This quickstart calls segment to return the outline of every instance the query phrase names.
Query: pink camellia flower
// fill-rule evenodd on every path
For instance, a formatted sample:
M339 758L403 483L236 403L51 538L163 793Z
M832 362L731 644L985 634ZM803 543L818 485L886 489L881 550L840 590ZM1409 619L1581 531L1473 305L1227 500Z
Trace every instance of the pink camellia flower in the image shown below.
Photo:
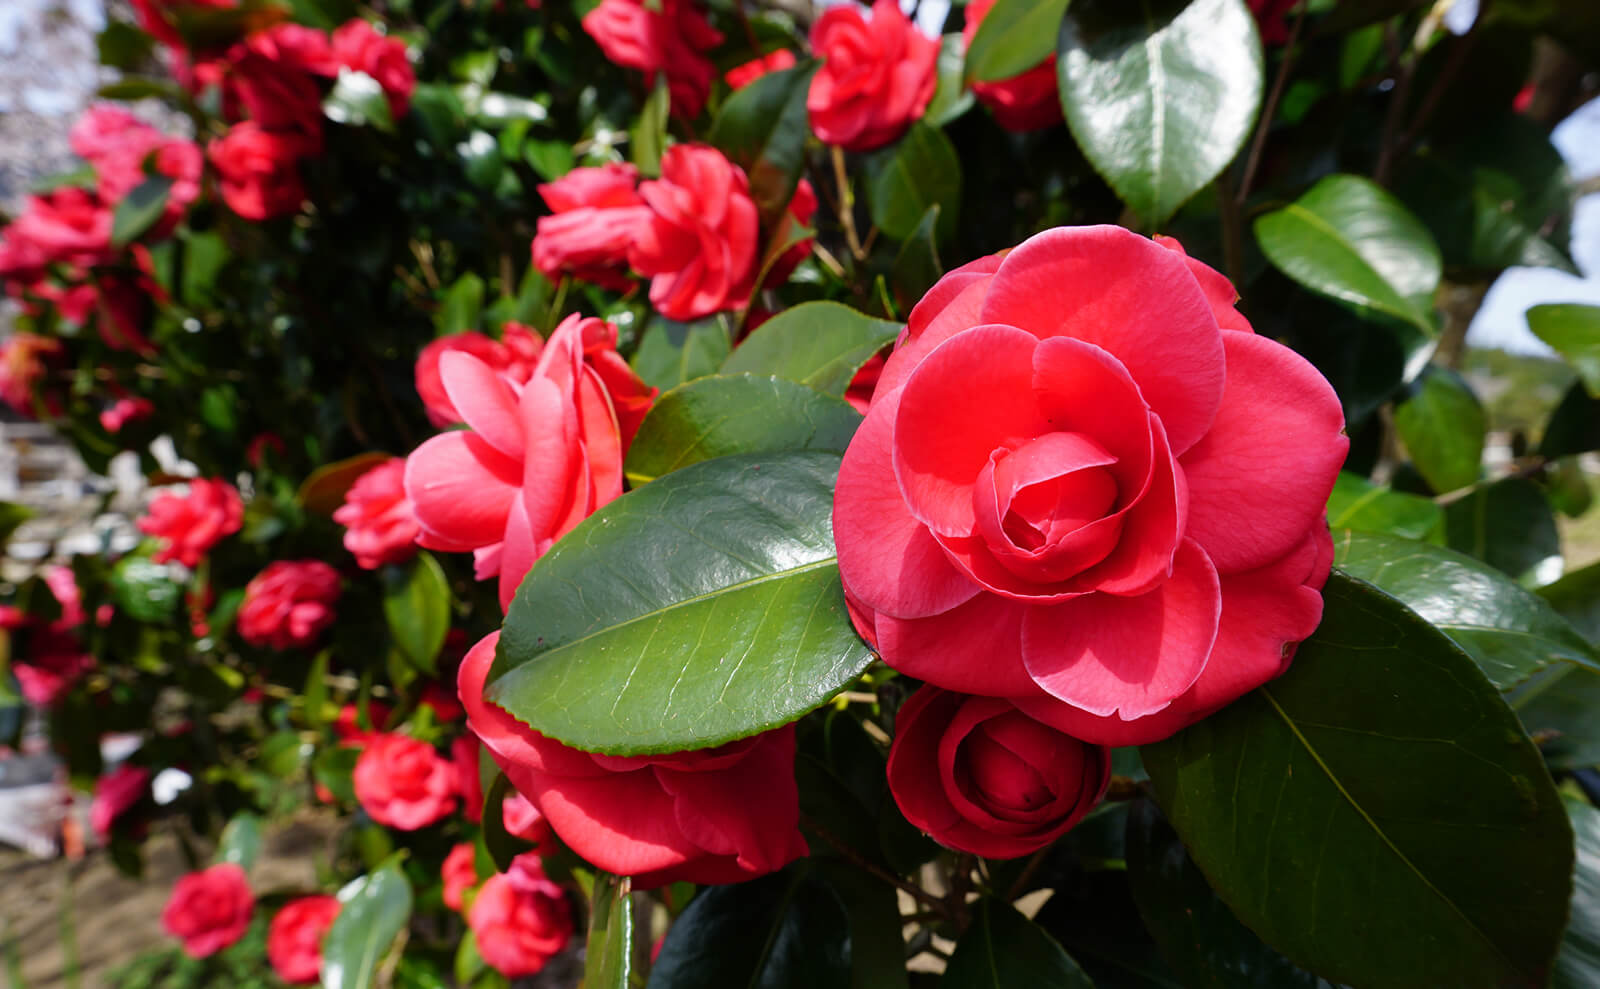
M68 134L69 146L74 153L91 163L118 153L129 143L130 135L154 134L157 138L161 137L159 132L126 109L115 104L100 103L87 108L70 129Z
M79 589L71 569L62 565L43 568L41 575L60 609L59 618L46 622L10 606L0 606L0 627L12 633L12 669L25 700L40 708L54 707L82 675L96 665L94 656L87 651L76 629L87 621ZM111 619L106 605L95 617L102 626Z
M363 745L377 734L381 732L387 724L392 712L389 706L378 701L368 700L366 704L367 723L371 728L362 729L360 713L356 704L346 704L341 707L332 726L334 733L341 745Z
M537 807L527 798L520 793L513 793L506 798L502 805L502 815L504 827L508 833L535 845L539 845L549 839L551 832L549 824Z
M304 141L311 154L319 153L322 147L323 131L321 104L322 88L314 74L296 63L299 53L272 45L263 46L242 43L235 46L218 65L222 90L224 118L237 122L248 116L248 121L266 132L296 135Z
M561 888L545 876L537 855L525 854L515 857L508 873L495 875L487 879L475 898L467 918L484 961L503 975L514 977L531 975L542 969L546 962L566 946L574 927L570 907Z
M147 419L154 413L154 404L147 399L135 396L118 399L99 413L99 422L108 433L116 434L129 424Z
M241 528L243 515L243 502L236 488L224 480L200 478L190 481L186 493L164 493L153 499L147 515L137 521L140 531L163 540L164 544L152 557L156 563L178 562L193 569L215 545Z
M1008 131L1025 132L1049 127L1062 121L1062 110L1058 93L1055 58L1048 57L1039 64L1019 75L1003 80L973 83L972 88L975 95L993 114L998 123ZM966 19L962 32L964 43L969 49L982 22L996 0L971 0L966 7Z
M969 696L924 685L900 708L886 774L892 794L909 821L947 846L991 858L1016 858L1044 848L1084 818L1101 800L1110 781L1110 748L1084 743L1026 715L1002 698Z
M508 605L527 568L559 538L592 512L621 494L622 443L616 412L602 376L583 361L586 325L601 321L571 315L558 326L543 349L532 377L518 386L477 358L459 351L445 352L439 359L440 375L448 397L472 430L451 431L428 440L408 457L404 482L420 526L419 544L448 552L474 552L479 580L498 575L501 606Z
M297 162L317 152L317 142L294 130L268 131L252 121L235 124L223 137L212 141L208 147L208 157L219 173L222 196L229 208L243 218L258 221L297 212L306 198Z
M151 772L143 767L124 764L103 775L97 780L90 808L89 820L92 831L103 842L109 839L115 821L142 800L148 791Z
M637 192L638 174L633 165L610 162L604 166L577 168L553 182L541 184L537 189L553 214L539 218L531 253L535 267L548 278L556 279L565 274L621 292L632 284L625 271L628 250L641 226L648 221L649 213Z
M366 20L355 18L340 26L333 34L333 54L341 65L352 70L362 72L374 79L384 90L392 117L397 120L406 114L415 84L415 75L403 41L381 34Z
M346 527L344 546L355 556L358 566L370 570L389 564L401 563L415 555L418 526L403 486L405 462L404 458L392 458L368 471L358 478L346 494L345 501L333 514L333 520Z
M180 940L184 953L194 958L204 958L238 941L248 929L254 905L254 899L244 870L237 864L225 863L187 874L178 880L161 915L162 926L167 933Z
M95 193L68 185L43 195L28 196L22 213L5 230L7 243L27 246L43 264L64 263L82 267L108 261L112 253L110 244L112 212Z
M674 116L696 118L704 107L716 71L704 53L722 43L723 36L710 25L694 0L666 0L647 6L644 0L604 0L582 18L583 29L596 41L610 62L643 72L652 80L658 72L666 76Z
M297 898L284 905L274 917L268 929L266 952L269 962L279 977L291 985L313 984L318 980L322 957L321 943L340 911L341 904L334 896L316 895Z
M444 818L454 809L457 793L454 767L428 743L402 735L385 733L370 738L358 759L353 774L354 791L358 802L375 822L401 830L417 830Z
M443 902L450 909L458 911L463 910L465 894L478 883L475 861L476 853L474 846L469 843L459 843L453 846L443 862L441 873Z
M765 55L759 56L729 70L724 75L724 79L732 89L739 90L765 75L793 67L796 63L795 54L787 49L779 49Z
M415 368L415 384L431 422L436 426L448 426L464 421L451 402L440 375L440 359L446 352L459 351L471 355L495 370L505 373L510 356L503 345L484 334L476 332L464 332L437 338L425 345L419 354ZM525 375L516 384L527 380Z
M479 755L481 747L477 738L470 731L451 742L451 760L456 776L456 788L463 801L463 813L469 822L476 823L481 821L484 796L481 780Z
M340 594L340 576L334 568L320 560L287 560L272 562L247 584L237 618L237 627L244 640L253 645L282 650L310 645L335 618L333 606Z
M1323 508L1348 446L1340 403L1324 378L1293 350L1251 332L1227 280L1165 239L1149 240L1117 226L1056 228L949 273L917 305L878 382L868 414L847 450L838 480L833 519L841 579L858 628L893 668L948 690L1008 698L1023 712L1075 738L1106 745L1143 744L1164 738L1286 670L1294 645L1317 627L1332 550Z
M649 296L656 309L668 319L688 321L747 304L756 275L759 219L745 172L712 146L677 143L662 155L662 178L641 183L639 193L650 209L648 220L638 228L628 256L634 269L652 279Z
M34 416L34 390L36 385L47 376L49 365L63 354L63 346L59 340L25 332L14 332L0 343L0 397L17 412L31 418Z
M495 632L480 642L464 657L459 674L459 690L471 726L512 783L544 815L554 833L577 854L605 871L633 876L634 888L647 889L673 882L732 883L767 874L808 853L799 829L798 791L793 774L795 743L792 725L709 749L639 757L607 756L577 750L537 733L483 697L499 633Z
M876 0L872 7L870 20L856 4L843 4L827 8L811 28L812 51L826 59L812 79L806 102L813 130L823 142L853 151L871 150L894 141L924 113L936 89L939 42L921 34L900 9L896 0Z
M167 194L164 216L155 229L158 236L168 233L199 193L204 156L194 142L166 135L121 108L107 105L97 105L86 112L72 128L68 138L73 150L93 166L97 176L97 194L102 202L113 207L147 179L145 168L148 158L155 173L174 179Z

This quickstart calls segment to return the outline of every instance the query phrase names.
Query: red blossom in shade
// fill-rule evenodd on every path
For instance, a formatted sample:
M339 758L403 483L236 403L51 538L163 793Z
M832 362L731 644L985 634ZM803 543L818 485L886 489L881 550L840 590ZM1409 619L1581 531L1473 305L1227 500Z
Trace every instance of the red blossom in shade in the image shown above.
M457 843L448 854L443 863L441 873L443 902L450 909L458 911L463 910L465 894L478 883L475 860L477 855L474 846L469 843Z
M69 138L73 150L92 165L97 175L97 195L102 202L113 207L149 177L146 172L147 162L156 175L165 176L173 180L167 192L163 217L156 227L154 236L162 236L171 230L188 206L198 197L203 163L202 151L194 142L165 135L121 108L99 104L86 112L72 128Z
M92 192L68 185L46 194L28 197L23 212L5 228L6 249L3 255L7 263L0 273L60 263L83 267L109 261L112 255L110 241L113 212Z
M532 975L542 969L546 962L565 947L573 932L572 911L560 887L545 876L537 855L525 854L515 858L508 873L491 876L477 893L467 917L483 959L501 974L513 977Z
M130 424L148 419L154 412L154 403L141 397L125 397L116 400L99 414L99 423L108 433L115 434Z
M696 118L704 107L716 70L703 53L722 43L723 36L710 25L694 0L662 0L648 7L644 0L603 0L582 19L583 29L597 42L610 62L643 72L652 79L658 72L666 76L674 116Z
M506 797L502 805L502 813L503 823L507 832L536 846L548 840L551 834L549 823L535 805L521 793L512 793Z
M309 646L335 619L333 605L340 593L340 578L336 570L320 560L295 560L272 562L247 584L237 619L237 627L244 640L253 645L281 650Z
M156 563L176 562L193 569L218 542L241 529L244 505L236 488L224 480L200 478L190 482L187 491L181 494L166 492L153 499L147 515L137 521L140 531L163 540L163 546L152 556Z
M392 712L389 706L381 702L369 700L366 704L367 723L371 728L362 729L360 713L356 704L346 704L341 707L332 726L335 735L342 745L363 745L386 727Z
M1049 57L1029 70L1011 78L987 82L973 82L972 89L978 100L988 107L1001 127L1014 132L1025 132L1052 126L1062 121L1062 110L1058 94L1055 58ZM966 7L966 19L962 33L965 46L970 47L982 21L994 4L996 0L972 0Z
M454 739L451 745L451 760L456 776L456 788L463 801L463 813L469 822L476 823L481 821L484 799L480 771L480 744L477 738L469 732Z
M745 172L716 149L706 145L680 144L669 147L662 157L662 178L641 183L639 193L650 209L648 221L638 228L628 256L634 269L651 278L650 301L668 319L688 321L747 304L756 274L759 220Z
M1289 33L1286 16L1301 0L1248 0L1248 5L1257 22L1263 43L1268 45L1283 44L1288 41Z
M536 733L483 696L499 633L493 633L471 649L460 667L459 686L469 723L516 789L533 801L565 845L600 869L633 876L635 888L647 889L680 880L698 883L738 882L772 872L808 852L799 830L798 792L793 775L794 730L792 725L710 749L640 757L609 756L580 751Z
M266 952L269 962L279 977L291 985L312 984L318 980L322 957L321 943L340 911L341 904L334 896L317 895L297 898L284 905L274 917L268 929Z
M355 556L358 566L370 570L389 564L401 563L415 555L418 526L403 487L405 459L392 458L361 475L346 493L345 502L333 513L332 520L346 527L344 546Z
M90 807L89 818L91 829L102 842L109 840L115 821L139 803L148 792L151 773L147 768L124 764L103 775L97 780Z
M628 250L649 214L637 192L638 172L632 164L611 163L601 166L574 169L557 180L539 185L537 189L552 213L539 219L532 245L533 265L548 278L556 279L565 274L615 290L624 290L632 284L625 271Z
M70 568L50 565L40 573L60 609L59 617L47 623L11 606L0 606L0 627L12 633L12 669L25 701L42 708L53 707L83 674L95 666L95 658L86 649L76 630L86 621L77 584ZM103 608L95 617L101 626L109 621L111 613Z
M254 905L254 899L244 870L235 863L224 863L185 875L177 881L161 916L162 926L168 934L180 940L184 953L194 958L204 958L238 941L248 929Z
M442 819L454 809L457 793L454 767L426 742L396 734L380 734L368 740L355 766L353 780L357 801L375 822L404 831L418 830Z
M223 137L211 141L207 154L219 173L221 193L229 208L246 220L264 220L297 212L306 198L298 163L300 159L317 153L318 142L294 130L268 131L251 121L235 124Z
M391 115L396 121L406 114L415 84L415 75L403 41L381 34L367 21L358 18L347 22L334 32L332 42L334 56L343 67L366 74L380 84L386 96Z
M729 70L724 75L724 79L732 89L737 90L770 73L790 68L796 64L796 58L793 52L786 49L779 49L765 55L759 56Z
M875 0L869 17L854 3L831 6L816 21L811 30L812 50L825 61L812 78L806 102L813 130L822 141L853 151L869 151L895 140L924 113L936 87L939 42L921 34L900 9L896 0Z

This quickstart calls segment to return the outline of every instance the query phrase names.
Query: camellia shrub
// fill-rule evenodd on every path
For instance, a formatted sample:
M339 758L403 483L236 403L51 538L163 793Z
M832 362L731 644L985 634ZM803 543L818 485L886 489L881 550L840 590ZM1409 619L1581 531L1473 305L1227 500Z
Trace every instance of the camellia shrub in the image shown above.
M71 130L82 167L41 187L0 233L0 276L19 316L0 353L0 396L69 438L92 469L131 451L154 487L132 552L76 555L7 590L0 728L13 737L31 704L78 785L94 790L93 829L119 866L137 875L147 835L176 833L191 864L161 915L174 946L125 966L119 985L507 986L526 977L589 988L1179 985L1582 986L1599 982L1600 569L1564 570L1555 516L1588 510L1582 458L1600 446L1600 308L1556 305L1529 312L1531 329L1568 359L1537 428L1504 439L1460 369L1464 328L1487 281L1511 265L1574 269L1567 238L1576 190L1548 136L1593 80L1600 28L1586 2L1447 3L974 1L910 18L895 3L447 0L134 0L135 22L109 25L99 51L122 75ZM289 818L323 828L312 884L288 889L253 876L261 845ZM102 764L102 734L140 740L125 762ZM149 451L166 436L183 469Z

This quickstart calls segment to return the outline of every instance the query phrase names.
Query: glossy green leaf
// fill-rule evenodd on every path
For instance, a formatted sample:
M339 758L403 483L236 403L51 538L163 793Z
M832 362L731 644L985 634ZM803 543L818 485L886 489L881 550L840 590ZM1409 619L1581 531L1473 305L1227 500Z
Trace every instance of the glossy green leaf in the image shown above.
M1053 56L1063 17L1069 0L996 0L980 25L966 56L966 76L980 82L1005 80L1026 72Z
M533 850L534 846L512 834L505 827L503 812L504 801L516 793L507 776L497 770L492 783L486 788L481 819L483 840L497 871L508 872L516 856Z
M409 921L413 902L412 888L398 865L391 861L370 874L350 882L337 894L342 906L322 942L321 983L323 989L371 989L376 985L379 965L396 937Z
M1151 226L1159 226L1233 160L1249 135L1258 114L1263 88L1262 52L1250 11L1243 0L1159 0L1141 4L1088 3L1070 6L1061 22L1057 48L1058 87L1067 123L1089 161L1120 197Z
M1539 588L1537 593L1592 643L1600 645L1600 563L1596 563L1566 574L1556 581Z
M147 177L130 191L116 206L113 216L111 242L114 247L121 247L129 244L154 225L163 215L174 180L167 175L152 175Z
M122 558L112 570L110 580L112 601L119 608L138 621L154 623L166 622L175 615L182 602L183 589L166 565L156 563L146 556L133 555Z
M1538 449L1539 455L1554 458L1600 449L1600 398L1591 396L1580 381L1572 384L1553 411L1543 431Z
M1365 987L1541 985L1560 938L1571 881L1571 830L1539 753L1483 674L1447 637L1380 590L1335 571L1324 590L1325 612L1319 631L1300 645L1288 673L1175 736L1141 750L1158 801L1212 887L1240 920L1291 961L1328 979Z
M1485 411L1470 387L1459 374L1436 365L1430 365L1411 386L1407 395L1395 405L1395 426L1417 470L1436 492L1448 492L1469 486L1478 480L1487 426Z
M1063 989L1093 989L1094 984L1055 939L1008 904L991 899L983 899L974 905L971 924L958 942L939 984L941 989L1017 989L1048 986Z
M1330 984L1294 965L1267 946L1218 899L1172 829L1149 800L1136 801L1128 814L1126 842L1127 866L1131 889L1146 927L1158 941L1163 954L1190 989L1301 989L1322 989Z
M1568 799L1566 806L1575 833L1576 863L1569 924L1557 957L1549 989L1589 989L1600 984L1600 811L1585 803Z
M1600 399L1600 305L1570 304L1539 304L1527 310L1526 316L1530 329L1542 340L1562 355L1578 372L1590 395Z
M355 802L353 783L353 770L362 750L357 748L335 745L322 748L312 761L312 775L315 782L326 788L339 803L350 804Z
M485 291L485 284L479 276L469 272L456 280L446 291L434 316L434 322L437 336L445 336L479 329Z
M1413 539L1425 539L1442 528L1443 510L1430 499L1373 484L1360 476L1347 472L1340 472L1330 495L1326 512L1330 528L1382 532Z
M232 817L222 831L214 857L215 862L235 864L248 871L252 868L260 852L262 841L262 820L254 814L243 813Z
M664 75L650 92L630 133L631 158L641 175L648 177L660 176L661 157L667 145L667 126L671 101L667 82Z
M897 303L906 313L944 273L938 252L936 232L941 209L937 203L928 208L914 231L902 244L890 272L890 281Z
M105 100L132 101L147 99L159 99L176 103L181 102L186 96L185 92L176 82L148 77L125 77L100 87L95 92L98 97Z
M1035 916L1035 922L1056 938L1101 989L1190 989L1169 970L1135 906L1125 869L1114 868L1080 873L1056 890Z
M320 731L326 720L328 666L331 655L330 650L324 649L315 656L308 673L303 691L303 709L305 722L313 731Z
M1508 478L1478 489L1445 507L1446 545L1479 559L1508 574L1526 586L1534 587L1550 582L1560 575L1563 564L1558 533L1551 508L1537 484L1522 478Z
M933 127L942 128L969 110L975 102L975 96L967 84L964 72L965 56L965 44L962 34L958 32L944 35L941 40L940 50L936 64L936 89L921 119Z
M583 983L584 989L630 989L634 922L630 878L601 873L595 880L586 947L586 961Z
M1507 694L1507 700L1528 732L1539 745L1548 765L1555 769L1575 769L1600 766L1600 702L1600 677L1583 668L1564 664L1547 668Z
M1568 663L1586 667L1600 675L1600 655L1543 599L1482 562L1446 548L1380 534L1344 531L1335 533L1335 565L1350 575L1367 581L1397 599L1448 636L1475 660L1497 689L1508 690L1552 664Z
M100 63L123 71L132 71L141 67L149 58L153 49L154 40L150 35L128 23L113 20L96 36L96 46Z
M382 573L384 590L383 609L390 636L405 658L418 670L430 676L436 673L438 656L449 630L451 614L451 594L448 580L438 560L430 553L422 551L410 563L384 566Z
M942 207L937 231L939 240L948 241L956 229L962 190L961 163L952 144L942 131L919 120L893 145L867 159L868 195L873 223L885 234L900 241L910 237L931 205Z
M1274 266L1301 285L1364 312L1379 313L1405 322L1432 336L1435 328L1430 304L1443 270L1439 250L1427 229L1394 197L1369 180L1351 175L1332 175L1321 180L1295 202L1257 218L1254 231L1263 252Z
M529 572L507 614L486 696L535 730L579 748L621 755L669 752L712 746L786 724L819 705L856 677L873 658L847 617L832 544L831 505L839 457L822 452L791 452L718 458L675 471L610 503L561 539Z
M727 325L719 316L690 323L684 323L662 319L653 320L646 328L639 347L632 361L633 368L646 383L664 391L691 380L715 373L728 357L731 346Z
M707 139L743 169L749 177L751 195L764 218L769 221L780 215L792 197L805 164L805 144L810 134L806 98L816 63L809 61L781 71L769 73L731 94L720 110Z
M366 73L345 68L340 71L332 89L323 100L322 108L324 116L333 122L353 127L372 127L380 131L392 133L396 128L382 83Z
M843 400L782 378L741 374L705 377L680 386L659 396L640 426L627 454L626 475L634 487L686 466L725 455L804 450L844 452L862 417Z
M781 872L742 884L703 888L671 926L650 974L648 989L704 989L715 986L743 986L767 989L814 989L849 986L852 959L850 918L837 895L802 862Z
M850 928L850 981L839 989L906 989L908 984L902 923L894 887L859 868L837 860L819 860L815 865L817 872L845 908Z
M820 301L790 307L761 325L744 340L721 367L724 374L745 373L774 376L801 383L829 395L843 396L856 373L878 352L894 341L902 328L900 324L874 319L839 303Z

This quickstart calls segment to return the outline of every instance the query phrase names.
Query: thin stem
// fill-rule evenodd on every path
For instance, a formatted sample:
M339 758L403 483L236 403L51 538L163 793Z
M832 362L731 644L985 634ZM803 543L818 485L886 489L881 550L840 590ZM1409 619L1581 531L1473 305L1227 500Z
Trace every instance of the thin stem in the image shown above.
M1224 261L1227 276L1236 288L1244 284L1245 269L1244 258L1243 224L1241 214L1242 199L1235 195L1231 178L1226 169L1216 178L1216 191L1223 243Z
M1401 126L1413 81L1420 59L1414 56L1407 58L1407 54L1402 48L1397 55L1398 80L1393 91L1382 129L1378 157L1374 172L1374 182L1387 187L1399 148L1401 133Z
M846 167L844 149L834 145L830 150L839 198L839 215L851 254L858 262L864 260L866 256L862 248L856 229L853 216L854 200Z
M1467 32L1453 44L1447 61L1425 95L1415 116L1399 140L1398 151L1402 151L1414 143L1442 100L1446 91L1460 71L1478 36L1480 26L1484 23L1488 0L1483 0L1473 23Z
M1242 206L1247 200L1264 148L1265 140L1286 85L1294 59L1295 47L1305 20L1309 2L1302 2L1293 21L1274 83L1262 108L1236 196L1236 203Z
M1007 902L1013 902L1019 898L1027 888L1027 884L1043 863L1052 846L1047 845L1037 851L1029 858L1022 871L1008 891L1005 898Z
M866 859L807 815L802 814L800 819L803 827L815 833L836 850L842 857L878 878L905 892L946 920L953 920L948 903L900 877L883 869Z

